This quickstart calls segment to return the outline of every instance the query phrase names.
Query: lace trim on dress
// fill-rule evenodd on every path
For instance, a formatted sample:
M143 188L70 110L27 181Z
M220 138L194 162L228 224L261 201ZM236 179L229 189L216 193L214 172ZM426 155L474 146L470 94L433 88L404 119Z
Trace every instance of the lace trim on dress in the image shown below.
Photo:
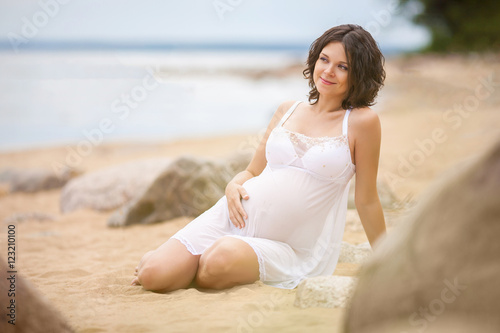
M259 269L259 280L264 281L266 280L266 276L265 265L264 260L261 253L260 254L260 250L248 242L247 242L252 248L256 254L258 259Z
M227 235L244 241L254 250L258 260L259 270L259 280L264 281L266 280L266 275L265 264L264 259L259 249L260 248L255 247L252 243L247 241L244 236L236 235Z
M306 150L313 146L322 146L326 144L334 143L337 147L338 146L348 145L348 140L347 135L344 134L339 136L333 137L326 136L318 137L310 137L305 135L301 133L291 131L283 127L277 127L282 129L286 133L292 142L296 145L305 144Z
M194 248L190 242L185 238L181 236L180 236L175 235L171 237L171 238L179 240L187 249L192 255L199 255L199 253L196 253L195 249Z
M307 150L313 146L324 145L327 143L335 143L337 147L344 145L350 146L349 145L347 134L347 121L351 110L350 108L346 110L342 123L342 134L338 136L332 137L328 136L316 137L310 137L300 133L289 130L283 127L284 124L302 101L296 101L283 117L280 121L278 125L275 129L281 129L288 134L291 141L296 145L302 146L306 145L305 150Z

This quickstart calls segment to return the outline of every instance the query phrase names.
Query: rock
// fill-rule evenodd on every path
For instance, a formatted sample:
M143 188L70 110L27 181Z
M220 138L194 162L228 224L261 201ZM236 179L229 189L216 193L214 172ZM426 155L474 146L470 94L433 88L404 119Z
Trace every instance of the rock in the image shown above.
M54 215L41 212L21 212L23 213L18 213L11 215L8 217L4 219L5 224L13 224L30 220L41 221L53 221L57 219L58 218Z
M8 187L7 192L34 192L48 190L62 187L71 179L79 175L81 171L73 169L67 168L61 171L59 175L52 170L38 169L4 169L0 174L0 183L2 183Z
M1 183L0 181L0 198L8 195L10 191L10 185L7 183Z
M360 269L359 280L346 316L344 332L456 332L500 332L500 285L497 280L500 275L500 241L500 140L488 152L459 170L446 173L446 178L436 183L422 195L421 199L410 215L375 244L374 253Z
M370 328L366 330L347 331L347 332L366 333L447 333L469 333L473 332L488 333L499 333L498 328L491 324L475 319L467 319L467 321L463 321L463 316L442 314L436 321L434 321L426 327L413 327L413 329L408 330L408 320L392 321L384 323L376 327L370 326Z
M171 163L171 159L165 158L156 158L136 161L110 167L83 175L72 180L65 185L61 193L60 205L62 213L67 213L79 209L91 209L101 211L107 211L116 209L144 191L159 174Z
M9 269L6 262L0 258L0 303L2 306L0 308L0 332L7 333L36 333L57 332L59 333L74 332L66 321L42 294L39 293L30 283L17 273L16 274L8 273ZM15 288L15 296L9 296L9 289L11 289L11 282L14 282ZM13 298L15 301L15 309L8 309ZM15 315L15 325L10 324L8 321L14 319L11 314ZM15 280L8 280L15 274Z
M324 307L328 308L341 307L346 307L346 306L350 299L356 283L356 278L347 276L320 276L316 277L308 278L300 282L297 288L294 305L301 308L316 307Z
M226 160L218 161L200 158L188 155L182 156L170 164L154 181L145 191L142 195L135 198L113 214L108 221L108 226L124 226L134 224L148 224L163 221L182 216L189 216L196 217L214 205L224 194L227 183L239 172L245 169L251 159L250 155L237 154Z
M339 257L338 262L345 263L362 263L365 259L369 258L372 253L371 245L367 242L357 245L353 245L347 242L342 241L341 245L341 249Z

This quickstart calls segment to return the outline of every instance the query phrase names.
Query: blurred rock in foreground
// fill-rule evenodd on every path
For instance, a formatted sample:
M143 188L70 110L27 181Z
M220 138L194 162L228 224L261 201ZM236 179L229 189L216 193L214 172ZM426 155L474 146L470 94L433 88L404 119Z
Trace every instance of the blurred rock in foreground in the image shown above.
M17 273L9 273L10 269L5 261L1 258L0 263L0 300L1 305L0 314L0 332L5 333L44 333L49 332L66 333L73 332L73 330L62 316L56 310L43 295L38 292L31 284Z
M375 246L373 255L361 268L358 282L346 316L344 332L438 332L500 332L500 285L497 280L500 275L500 263L498 257L500 247L500 139L479 159L457 171L448 174L447 178L429 189L407 220L396 227Z

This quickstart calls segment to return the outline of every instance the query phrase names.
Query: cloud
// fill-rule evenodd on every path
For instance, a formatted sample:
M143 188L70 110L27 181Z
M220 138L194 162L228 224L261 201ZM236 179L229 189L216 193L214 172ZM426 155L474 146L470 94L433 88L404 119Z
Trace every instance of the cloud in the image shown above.
M36 37L38 41L55 40L120 42L190 42L201 43L219 42L304 44L308 45L325 30L337 24L348 22L363 25L373 20L376 13L387 8L389 2L382 1L356 0L345 2L326 0L297 1L275 0L202 0L180 1L145 0L141 1L121 0L65 0L66 4L59 4L57 0L25 0L21 2L1 3L0 8L0 32L5 41L9 31L20 35L24 19L33 21L33 16L48 7L59 5L58 11L40 31ZM415 43L421 43L422 31L408 24L404 37L399 34L392 35L407 44L412 42L412 32L416 33ZM398 30L389 24L383 31Z

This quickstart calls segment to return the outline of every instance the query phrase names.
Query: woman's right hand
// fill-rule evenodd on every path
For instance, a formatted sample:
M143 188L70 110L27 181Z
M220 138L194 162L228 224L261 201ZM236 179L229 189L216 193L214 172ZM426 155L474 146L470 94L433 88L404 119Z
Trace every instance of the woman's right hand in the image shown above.
M241 198L248 200L249 196L244 187L243 186L233 182L229 182L225 190L226 197L228 205L229 215L230 220L234 226L240 229L245 227L245 223L244 219L249 219L242 205Z

